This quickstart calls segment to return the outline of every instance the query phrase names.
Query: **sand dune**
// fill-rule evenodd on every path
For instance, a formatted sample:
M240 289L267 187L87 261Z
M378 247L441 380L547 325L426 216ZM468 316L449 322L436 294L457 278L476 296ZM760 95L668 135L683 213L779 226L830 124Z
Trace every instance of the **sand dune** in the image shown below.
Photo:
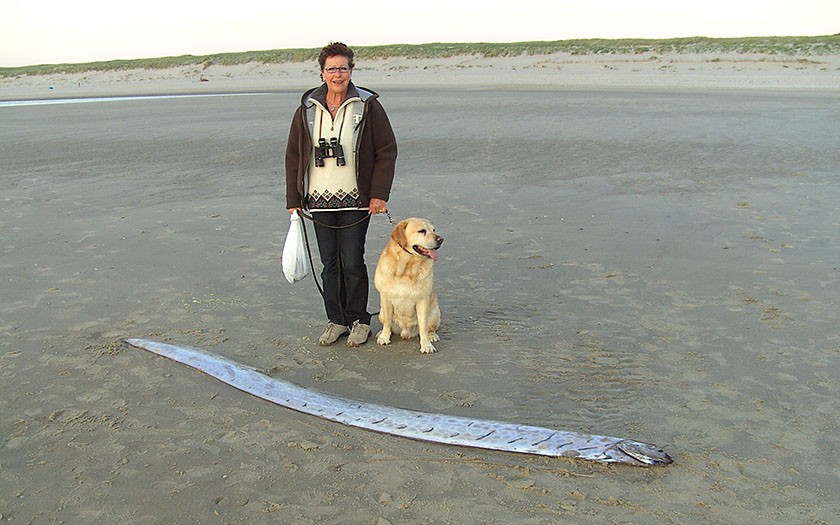
M755 54L578 55L563 54L493 58L463 56L444 59L390 59L358 64L354 74L358 83L382 89L404 87L456 87L470 89L493 87L530 89L577 88L650 88L795 89L834 90L840 85L840 55L816 55L809 57L791 57ZM192 93L300 90L318 82L317 64L293 63L270 65L252 63L233 66L190 67L161 70L137 70L34 76L0 79L0 100L36 98L158 94L163 93Z

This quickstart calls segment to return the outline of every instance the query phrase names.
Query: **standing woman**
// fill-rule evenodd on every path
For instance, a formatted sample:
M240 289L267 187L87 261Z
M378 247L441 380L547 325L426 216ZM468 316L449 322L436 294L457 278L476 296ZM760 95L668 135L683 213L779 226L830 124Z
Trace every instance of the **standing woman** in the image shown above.
M315 218L315 231L323 269L321 274L324 292L324 302L328 322L319 340L320 345L332 345L343 335L349 332L346 343L350 347L364 344L369 337L371 314L367 312L369 279L364 257L366 236L371 214L385 213L395 172L397 144L390 122L375 92L355 85L351 82L354 52L343 43L335 42L322 48L319 59L323 84L304 93L292 120L285 157L287 209L291 212L306 208Z

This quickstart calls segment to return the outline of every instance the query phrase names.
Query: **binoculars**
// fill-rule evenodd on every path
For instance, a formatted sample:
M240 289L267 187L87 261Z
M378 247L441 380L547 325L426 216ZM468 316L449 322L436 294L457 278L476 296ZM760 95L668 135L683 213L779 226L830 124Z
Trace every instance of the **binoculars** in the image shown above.
M314 148L315 152L315 167L325 167L324 159L329 158L335 158L336 160L337 166L345 166L346 162L344 156L343 147L338 142L337 138L333 137L328 144L324 138L320 138L318 145Z

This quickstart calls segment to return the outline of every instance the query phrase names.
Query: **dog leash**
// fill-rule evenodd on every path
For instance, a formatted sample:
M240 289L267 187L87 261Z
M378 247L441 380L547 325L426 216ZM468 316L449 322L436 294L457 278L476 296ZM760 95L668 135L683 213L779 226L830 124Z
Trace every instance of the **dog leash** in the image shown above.
M337 226L328 225L321 222L315 219L313 215L307 214L301 210L297 212L303 217L320 226L332 229L344 229L352 227L362 223L370 217L369 215L357 221L347 225ZM385 213L388 219L390 224L393 224L393 220L388 210L385 210L384 214Z
M325 300L325 296L323 288L317 278L309 240L306 228L304 224L303 230L304 238L312 276L321 297ZM298 210L299 215L309 220L313 223L327 228L339 230L349 228L360 224L366 220L370 220L370 215L366 216L359 220L348 225L336 226L328 225L318 221L312 215L304 213L302 210ZM388 210L384 210L390 224L393 224L393 220ZM338 251L338 261L339 267L341 266L340 249ZM343 309L343 305L339 305L342 311L342 317L344 314ZM374 312L371 316L376 316L379 312Z

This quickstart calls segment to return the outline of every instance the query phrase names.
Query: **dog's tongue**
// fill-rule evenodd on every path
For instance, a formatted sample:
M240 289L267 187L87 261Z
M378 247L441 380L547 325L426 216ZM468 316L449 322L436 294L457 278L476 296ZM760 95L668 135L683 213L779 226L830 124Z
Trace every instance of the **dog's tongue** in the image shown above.
M414 247L423 254L427 256L433 260L433 261L437 261L438 259L438 255L436 250L434 249L429 249L424 247L418 246Z

